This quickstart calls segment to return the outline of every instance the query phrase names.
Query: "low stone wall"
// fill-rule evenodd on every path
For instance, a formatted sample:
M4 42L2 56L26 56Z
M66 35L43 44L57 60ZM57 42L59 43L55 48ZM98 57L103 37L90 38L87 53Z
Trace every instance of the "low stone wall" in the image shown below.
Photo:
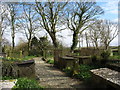
M65 56L63 57L59 57L58 62L58 67L61 69L68 67L72 67L70 68L75 67L81 64L91 64L92 62L92 60L90 56Z
M76 57L79 61L79 65L82 64L91 64L92 62L91 56L74 56L75 59Z
M73 52L81 54L79 55L81 56L89 56L96 55L100 55L102 51L103 53L104 50L103 49L99 49L98 51L98 49L90 48L81 48L80 50L76 50Z
M9 63L9 61L4 61L2 65L2 76L9 76L18 77L22 77L35 78L35 65L34 60L27 60L29 61L25 61L20 63L21 62Z
M73 57L60 57L59 60L59 68L62 69L67 67L71 67L71 68L75 66L75 61L76 63L77 59Z
M6 53L0 53L0 57L6 57Z
M120 60L110 60L106 61L108 62L106 66L109 68L120 72Z

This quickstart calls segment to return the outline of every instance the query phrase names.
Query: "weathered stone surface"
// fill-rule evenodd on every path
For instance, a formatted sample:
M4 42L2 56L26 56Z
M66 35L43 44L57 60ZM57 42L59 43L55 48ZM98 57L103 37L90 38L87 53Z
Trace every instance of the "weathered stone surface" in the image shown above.
M79 64L88 64L92 63L92 61L91 56L73 56L78 59L79 59Z
M92 73L98 77L101 77L99 78L95 78L98 79L103 79L105 81L106 85L108 84L115 88L119 88L120 90L120 72L117 72L117 71L106 68L99 68L101 69L97 69L91 70ZM102 84L104 84L103 82Z
M113 70L115 70L119 72L120 72L120 63L111 63L107 64L107 67Z
M62 50L56 49L54 51L54 65L58 66L59 65L58 61L59 63L59 57L62 56Z
M107 60L107 62L106 66L111 69L116 71L120 72L120 60L118 59L114 59L112 60Z
M59 68L62 69L66 68L67 67L72 67L70 68L74 67L75 61L77 61L77 59L73 57L60 57L59 60Z
M7 61L3 62L2 69L2 75L4 76L8 76L21 77L35 78L35 65L34 60L28 60L30 61L26 61L19 63L21 62L17 63L9 63L9 61Z
M0 53L0 57L6 57L6 53Z
M18 81L15 79L13 80L0 80L0 90L4 89L7 90L11 90L12 87L16 85L14 84Z

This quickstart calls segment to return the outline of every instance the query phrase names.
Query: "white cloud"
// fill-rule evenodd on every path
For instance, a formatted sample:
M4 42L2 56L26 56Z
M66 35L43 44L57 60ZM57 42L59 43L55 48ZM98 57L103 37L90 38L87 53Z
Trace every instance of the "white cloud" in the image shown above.
M112 46L118 46L118 36L109 44Z
M113 18L113 22L118 22L118 18L114 19Z
M105 13L118 14L118 0L110 0L112 1L108 1L104 4L100 6L105 10Z

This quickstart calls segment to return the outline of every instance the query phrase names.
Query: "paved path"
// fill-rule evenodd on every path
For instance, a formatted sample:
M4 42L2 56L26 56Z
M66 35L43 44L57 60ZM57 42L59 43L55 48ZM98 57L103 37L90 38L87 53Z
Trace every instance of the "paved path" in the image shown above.
M35 63L36 75L39 80L40 84L41 85L48 88L75 88L73 89L78 88L84 88L84 85L83 87L82 82L78 81L79 80L73 79L71 78L66 76L64 72L62 72L58 69L53 67L53 65L48 64L43 61L39 58L35 58Z
M0 80L0 90L3 90L1 89L6 90L11 90L12 87L16 85L14 84L18 81L16 79L14 80L2 80L4 81Z

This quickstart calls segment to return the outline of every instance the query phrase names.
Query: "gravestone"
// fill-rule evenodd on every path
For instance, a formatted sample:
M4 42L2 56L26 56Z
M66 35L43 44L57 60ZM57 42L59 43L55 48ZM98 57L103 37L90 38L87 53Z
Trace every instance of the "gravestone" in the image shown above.
M107 68L99 68L101 69L96 69L90 70L92 74L93 78L92 77L92 82L94 82L94 84L97 88L98 85L99 88L109 88L109 89L106 89L109 90L110 89L113 88L115 90L120 90L120 79L119 75L120 77L120 72ZM111 88L110 88L108 87L112 87Z
M62 56L62 50L58 49L55 49L54 52L54 65L57 66L59 65L59 57Z
M76 59L73 57L60 57L59 60L59 68L62 69L66 68L67 67L71 67L71 69L74 65L74 63Z
M6 57L6 53L0 53L0 56L1 58Z
M12 63L6 60L5 60L2 65L2 69L1 72L2 70L2 75L5 76L21 77L35 78L35 64L34 60L30 60L19 62L14 62Z
M79 64L91 64L92 62L91 56L74 56L75 59L76 57L79 61Z

